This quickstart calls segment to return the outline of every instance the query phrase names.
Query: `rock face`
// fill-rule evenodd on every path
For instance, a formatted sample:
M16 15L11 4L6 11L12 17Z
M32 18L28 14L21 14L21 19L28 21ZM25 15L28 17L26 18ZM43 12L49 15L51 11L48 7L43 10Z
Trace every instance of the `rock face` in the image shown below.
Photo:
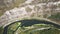
M20 1L22 0L0 0L0 9L3 8L3 9L8 7L11 8L12 6L17 7L14 5L17 5L21 3L25 2L25 0Z
M4 13L5 14L0 17L0 22L1 24L5 24L11 22L10 20L14 19L15 20L15 18L25 18L26 17L27 18L28 17L29 18L30 17L48 18L50 16L57 13L60 13L60 0L24 0L24 1L23 0L20 0L20 3L17 3L18 2L18 0L3 0L3 1L1 0L1 2L0 3L3 2L3 4L0 5L5 5L6 7L10 7L14 9L8 10ZM18 5L18 7L15 7L16 6ZM5 23L3 23L4 21ZM15 8L12 7L15 7ZM24 2L22 3L22 2ZM16 1L16 2L15 2ZM19 4L19 5L18 5ZM10 9L10 8L9 8Z
M22 0L0 0L0 16L5 12L7 11L5 10L9 10L13 8L18 6L20 4L26 1L24 0L20 1Z
M15 3L14 0L0 0L0 17L7 9L11 9L10 6L11 8L14 4Z
M0 8L3 8L11 6L14 2L14 0L0 0Z

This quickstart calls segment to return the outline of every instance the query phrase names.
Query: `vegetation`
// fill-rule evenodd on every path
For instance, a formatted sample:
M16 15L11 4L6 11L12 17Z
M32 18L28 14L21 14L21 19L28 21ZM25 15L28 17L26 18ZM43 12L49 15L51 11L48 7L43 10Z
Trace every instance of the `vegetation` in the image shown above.
M3 34L3 27L4 26L0 27L0 34Z
M55 27L56 26L54 26L50 24L33 24L29 26L28 27L27 23L25 23L26 26L21 27L22 22L21 24L21 22L14 22L14 23L9 26L8 26L7 30L7 34L49 34L47 33L52 34L60 34L60 29ZM0 30L1 31L0 34L2 34L4 29L1 27ZM32 21L28 23L29 25ZM24 25L24 24L23 24L23 25Z
M8 34L12 34L20 24L20 22L18 22L14 24L10 26L9 26L8 30Z
M59 13L52 15L49 17L47 18L55 19L56 20L60 20L60 13Z
M16 30L16 28L18 27L18 25L21 25L20 22L17 22L14 24L8 27L8 34L13 34L13 33L16 34L17 33L17 34L48 34L49 33L49 34L60 34L60 31L59 28L56 28L53 25L48 25L48 24L35 24L31 26L27 26L27 27L24 26L24 27L20 27ZM16 31L15 30L16 30ZM15 31L15 32L14 31Z
M46 24L34 24L30 26L27 26L20 27L21 23L19 22L17 22L13 24L8 27L8 31L7 34L60 34L60 29L53 26L54 25ZM0 16L7 10L9 10L15 7L18 7L19 5L20 4L26 1L24 0L20 1L22 0L16 0L18 1L14 2L15 3L10 6L9 7L5 6L1 8L0 6ZM59 13L52 15L49 17L47 18L55 19L56 20L60 20L60 13ZM4 31L3 27L0 27L0 34L3 34L3 29ZM53 0L49 1L51 0L48 1L48 0L43 1L39 0L40 2L38 3L43 2L43 3L47 2L51 2ZM29 12L33 9L30 9L28 6L26 9L26 11L30 11ZM43 15L46 17L48 15ZM35 16L33 15L35 14L31 15L31 16ZM36 8L39 9L39 8L40 7ZM27 24L29 25L29 23ZM26 23L25 25L27 25ZM55 0L54 1L55 3ZM54 7L55 7L55 6L54 5Z

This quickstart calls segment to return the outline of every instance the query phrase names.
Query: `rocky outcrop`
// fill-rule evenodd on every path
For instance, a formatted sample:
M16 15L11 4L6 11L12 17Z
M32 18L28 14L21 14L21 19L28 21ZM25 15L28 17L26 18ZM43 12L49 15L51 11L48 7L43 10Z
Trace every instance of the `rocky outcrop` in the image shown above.
M10 0L11 2L8 4L8 1L4 1L6 6L8 7L12 5L10 5L12 3L13 7L15 7L15 8L11 9L11 10L8 10L4 13L5 14L0 17L0 22L1 24L6 24L12 21L15 21L21 18L29 18L29 17L39 17L39 18L47 18L52 15L60 12L60 1L59 0L43 0L43 1L42 0L27 0L23 3L22 4L18 5L18 7L15 7L16 5L14 6L13 3L15 3L15 2L12 2L12 0ZM19 18L17 19L17 18ZM17 3L18 4L18 3ZM6 4L7 4L7 5ZM16 19L16 20L15 19ZM4 23L3 23L4 22Z
M0 16L6 12L6 10L9 10L15 8L13 7L18 7L18 5L25 2L25 0L20 1L22 0L0 0Z

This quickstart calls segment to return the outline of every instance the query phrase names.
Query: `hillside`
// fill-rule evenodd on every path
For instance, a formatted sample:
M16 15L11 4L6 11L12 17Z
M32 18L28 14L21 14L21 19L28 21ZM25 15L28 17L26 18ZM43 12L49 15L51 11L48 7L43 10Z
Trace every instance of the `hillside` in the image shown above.
M13 34L48 34L49 33L49 34L60 34L60 29L55 27L55 26L52 26L55 25L57 23L56 27L58 25L60 25L60 0L0 0L0 34L2 34L2 32L4 32L3 34L12 34L13 33ZM24 19L33 19L34 18L34 19L38 19L39 20L40 19L49 21L49 22L47 22L46 21L44 22L45 21L39 22L39 21L37 23L39 22L39 23L42 23L43 22L43 23L45 23L45 22L47 23L49 23L49 24L34 24L32 25L30 24L30 22L32 23L35 23L35 21L33 22L33 20L31 21L30 22L26 21L25 23L22 23L24 25L24 24L27 25L27 24L32 26L27 26L26 28L25 26L22 27L20 27L21 24L20 24L21 22L16 22L16 21L19 21L19 20L24 20ZM49 23L51 21L52 23L55 23L53 25ZM13 23L12 25L8 26L6 26L10 24ZM14 22L16 22L15 24ZM46 28L46 27L48 27ZM28 22L28 23L27 23ZM50 24L50 25L49 25ZM6 31L7 30L7 31ZM5 31L5 32L4 31Z
M2 18L12 19L12 18L23 17L23 18L26 17L35 17L46 18L50 19L54 21L56 21L60 23L59 20L60 22L60 17L59 19L60 16L60 1L58 0L21 0L23 1L19 0L12 0L14 1L10 0L12 1L7 0L9 1L5 0L1 0L0 4L2 2L3 2L0 7L0 15L2 15ZM3 16L4 14L5 16L6 17ZM59 16L57 16L58 14ZM7 17L8 17L9 18L7 18Z

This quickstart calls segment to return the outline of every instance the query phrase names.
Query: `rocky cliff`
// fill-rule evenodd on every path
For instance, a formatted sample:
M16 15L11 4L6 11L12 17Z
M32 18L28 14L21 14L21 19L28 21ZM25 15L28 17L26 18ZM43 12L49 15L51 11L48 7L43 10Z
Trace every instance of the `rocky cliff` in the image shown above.
M60 13L60 0L0 0L1 1L0 4L1 9L0 7L0 13L4 13L0 18L0 23L7 22L9 22L7 21L11 19L14 18L12 19L19 18L32 17L47 18L48 18L52 15L54 15L58 13ZM1 3L2 3L2 4L1 5Z

